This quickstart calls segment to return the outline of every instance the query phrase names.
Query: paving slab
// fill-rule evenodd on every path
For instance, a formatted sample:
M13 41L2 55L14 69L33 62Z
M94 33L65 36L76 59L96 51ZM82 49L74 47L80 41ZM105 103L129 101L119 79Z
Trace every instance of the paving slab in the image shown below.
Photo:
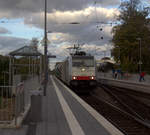
M55 91L53 86L51 82L51 80L48 85L47 92L47 93L46 97L43 97L42 100L42 117L43 121L38 123L37 122L36 135L71 135L71 132L65 117L62 109L58 100L58 98Z
M22 126L21 128L15 129L0 129L0 135L26 135L27 134L28 126Z

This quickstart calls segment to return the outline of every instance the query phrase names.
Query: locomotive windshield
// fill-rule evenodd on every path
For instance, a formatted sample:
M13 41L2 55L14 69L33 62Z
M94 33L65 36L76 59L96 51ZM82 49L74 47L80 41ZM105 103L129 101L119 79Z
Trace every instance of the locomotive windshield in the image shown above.
M94 59L92 58L85 58L87 59L83 58L79 57L81 58L73 58L72 62L73 61L72 63L73 67L93 67L94 65Z

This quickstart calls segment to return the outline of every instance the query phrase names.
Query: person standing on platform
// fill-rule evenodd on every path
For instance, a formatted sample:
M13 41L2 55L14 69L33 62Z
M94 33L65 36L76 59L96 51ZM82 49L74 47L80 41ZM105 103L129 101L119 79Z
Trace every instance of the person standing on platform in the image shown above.
M116 69L112 68L112 77L115 78L115 70Z
M145 72L141 72L140 75L139 82L143 81L141 80L145 81L144 77L146 73Z
M119 80L121 77L121 70L119 69L117 69L117 74Z
M114 75L115 79L117 79L118 73L116 69Z

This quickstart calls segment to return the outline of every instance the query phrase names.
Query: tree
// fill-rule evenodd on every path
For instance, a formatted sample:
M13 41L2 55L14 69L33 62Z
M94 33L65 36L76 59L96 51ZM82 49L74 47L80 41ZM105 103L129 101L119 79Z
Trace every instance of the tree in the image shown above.
M32 38L31 43L30 41L30 46L34 47L36 50L38 48L39 40L36 38Z
M45 44L45 38L43 38L40 43L41 43L42 46L46 45ZM50 44L50 42L47 38L47 44Z
M149 13L149 8L142 7L141 4L140 0L128 0L130 1L126 1L122 2L119 9L120 9L120 14L117 18L117 21L121 23L120 24L114 27L112 31L113 35L113 37L112 41L114 45L114 49L112 51L112 55L116 61L120 61L121 62L121 66L124 70L128 70L132 72L134 72L138 70L139 54L139 42L137 39L137 38L141 38L142 44L142 54L143 70L150 66L149 57L150 59L150 52L149 54L150 48L150 29L148 29L148 26L150 22L150 19L148 19Z
M9 75L8 77L9 73L8 75L9 69L9 57L0 55L0 66L1 64L0 69L0 85L4 86L2 85L4 85L4 81L5 79L5 84L8 84L8 79Z

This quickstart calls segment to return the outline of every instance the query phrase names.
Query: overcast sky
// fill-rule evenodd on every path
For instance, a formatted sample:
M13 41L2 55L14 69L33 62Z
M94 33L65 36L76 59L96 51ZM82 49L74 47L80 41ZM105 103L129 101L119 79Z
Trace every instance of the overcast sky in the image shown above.
M109 51L112 47L111 43L110 41L112 37L111 30L113 25L110 24L110 22L115 22L115 16L119 14L118 7L120 4L120 0L99 0L95 1L87 0L48 0L48 30L52 32L48 34L48 37L51 42L48 49L50 53L58 56L58 58L64 58L64 56L68 55L68 51L66 48L76 43L84 44L83 48L97 56L97 58L101 58L104 54L103 51L107 50L108 53L105 55L110 55ZM17 49L29 43L29 42L33 37L37 37L39 40L43 38L44 18L44 0L1 0L0 3L0 53L6 54L10 51ZM80 24L72 25L68 22L80 22ZM39 46L39 50L43 51L43 47ZM98 30L102 27L102 31ZM101 38L102 37L105 39L101 40ZM144 0L148 2L150 0ZM96 23L101 22L103 23Z

